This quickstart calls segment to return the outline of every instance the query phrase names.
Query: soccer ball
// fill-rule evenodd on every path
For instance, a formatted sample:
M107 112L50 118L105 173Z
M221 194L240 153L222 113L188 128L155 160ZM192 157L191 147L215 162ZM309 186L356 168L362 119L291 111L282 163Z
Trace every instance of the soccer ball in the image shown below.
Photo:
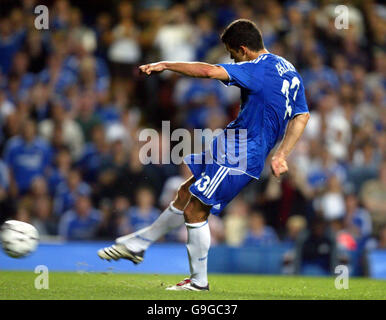
M15 258L20 258L26 256L36 250L39 240L39 236L38 232L35 227L30 224L23 222L15 220L7 220L2 226L0 230L0 238L2 245L3 249L8 256Z

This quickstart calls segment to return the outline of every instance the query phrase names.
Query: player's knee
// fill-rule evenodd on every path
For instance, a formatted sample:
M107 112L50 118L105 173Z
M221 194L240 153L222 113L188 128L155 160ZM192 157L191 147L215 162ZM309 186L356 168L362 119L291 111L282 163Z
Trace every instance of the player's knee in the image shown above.
M201 222L207 220L209 214L210 208L210 207L203 204L196 198L192 197L189 203L186 208L185 207L184 214L185 222L190 223L196 223Z

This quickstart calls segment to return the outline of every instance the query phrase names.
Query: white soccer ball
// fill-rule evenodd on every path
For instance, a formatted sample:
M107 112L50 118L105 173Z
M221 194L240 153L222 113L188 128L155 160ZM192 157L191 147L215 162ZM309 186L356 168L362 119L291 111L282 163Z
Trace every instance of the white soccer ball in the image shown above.
M7 220L2 226L0 230L0 238L3 249L6 254L11 257L16 258L20 258L26 256L31 253L35 251L38 245L39 241L39 236L38 232L35 227L30 224L23 222L15 220Z

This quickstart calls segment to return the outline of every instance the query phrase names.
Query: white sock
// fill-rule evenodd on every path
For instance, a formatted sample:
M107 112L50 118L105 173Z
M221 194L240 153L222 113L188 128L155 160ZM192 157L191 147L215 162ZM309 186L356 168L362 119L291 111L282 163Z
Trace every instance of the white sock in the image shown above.
M184 223L187 227L188 236L187 247L189 259L191 276L191 281L199 286L206 287L208 283L207 272L207 261L211 238L210 237L210 231L208 221L197 223Z
M145 250L154 242L167 233L171 230L180 226L184 223L183 211L175 208L171 202L168 208L164 210L164 211L153 224L134 233L124 236L120 237L116 239L116 243L121 243L125 244L127 248L135 252Z

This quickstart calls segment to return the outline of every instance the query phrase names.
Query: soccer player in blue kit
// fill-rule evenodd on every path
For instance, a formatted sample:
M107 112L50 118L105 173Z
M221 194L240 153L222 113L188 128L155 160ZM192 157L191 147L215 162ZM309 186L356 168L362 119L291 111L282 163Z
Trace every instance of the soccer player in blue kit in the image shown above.
M210 230L208 224L208 214L219 214L230 201L253 179L258 179L263 169L266 158L277 143L281 140L271 159L271 171L277 177L288 171L287 158L302 134L309 118L309 112L305 97L305 91L302 80L293 65L282 57L269 53L264 46L261 32L251 20L240 19L231 23L220 37L235 63L214 65L198 62L170 62L164 61L140 66L140 70L147 75L168 70L192 77L218 79L228 86L233 85L241 88L241 107L238 117L225 128L222 135L215 137L210 148L199 155L195 154L187 156L184 160L194 175L180 186L175 199L153 224L132 234L117 238L115 245L97 251L100 258L108 260L129 259L136 264L142 262L145 250L155 241L171 230L185 223L188 234L187 248L191 275L176 285L166 289L171 290L181 290L204 291L209 290L207 271L207 259L210 246ZM240 168L229 152L231 145L239 150L238 161L245 164ZM247 131L243 136L241 130Z

